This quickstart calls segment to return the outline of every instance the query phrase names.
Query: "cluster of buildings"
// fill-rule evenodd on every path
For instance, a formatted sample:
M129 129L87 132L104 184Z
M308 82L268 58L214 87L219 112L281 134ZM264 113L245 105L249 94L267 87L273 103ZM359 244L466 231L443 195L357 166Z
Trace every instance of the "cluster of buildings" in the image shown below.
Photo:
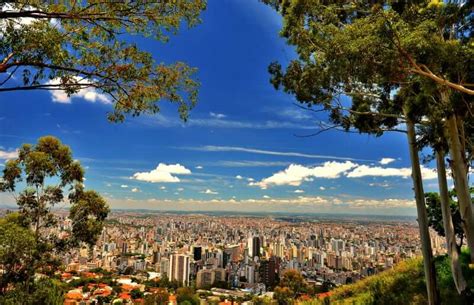
M327 282L337 285L356 281L361 278L391 267L401 260L421 255L417 226L415 222L368 222L342 221L314 222L309 219L300 219L291 222L283 219L257 217L155 214L123 213L112 214L96 245L92 249L82 248L62 259L68 271L85 271L99 268L119 274L146 274L169 280L183 286L193 286L199 289L208 289L215 287L226 289L237 289L254 293L269 291L276 286L283 271L289 269L299 270L310 284L318 285ZM436 234L432 234L433 250L438 253L444 253L444 240ZM65 219L62 224L66 228L68 224Z

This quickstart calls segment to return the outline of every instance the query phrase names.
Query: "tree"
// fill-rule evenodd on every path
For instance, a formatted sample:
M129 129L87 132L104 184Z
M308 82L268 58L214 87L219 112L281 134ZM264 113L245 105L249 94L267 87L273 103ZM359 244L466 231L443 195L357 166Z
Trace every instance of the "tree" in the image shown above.
M131 297L133 300L142 298L143 297L143 293L138 289L132 289L130 293Z
M82 91L93 90L106 94L107 98L101 97L102 101L113 103L114 107L108 118L115 122L124 120L126 115L135 116L144 113L156 113L160 110L157 101L166 100L177 104L181 118L186 119L189 109L193 107L197 99L197 82L193 79L194 69L181 62L167 65L163 63L157 64L149 53L141 50L129 38L136 35L153 38L162 42L168 41L170 35L176 34L184 22L190 27L198 24L200 12L205 8L205 0L151 1L142 0L130 2L93 0L85 1L72 0L57 2L33 0L23 0L0 3L0 78L0 92L23 90L62 90L69 95Z
M279 284L280 287L287 287L294 293L294 297L299 297L299 296L307 291L308 285L301 273L296 270L292 269L290 269L283 272Z
M155 292L156 293L146 295L145 298L145 302L146 304L155 305L165 305L169 303L169 293L165 290L167 289L161 289Z
M412 165L412 172L427 283L429 304L437 304L436 280L429 237L418 153L421 148L416 141L416 125L421 123L427 109L437 108L443 115L449 129L450 148L455 169L456 189L462 191L461 209L466 235L472 235L474 219L466 198L467 162L462 157L466 149L458 143L462 136L459 113L470 113L473 92L471 88L474 47L472 43L472 3L441 2L437 1L398 2L392 1L366 2L297 0L265 1L277 9L285 20L281 33L291 44L296 46L299 58L290 62L284 71L279 63L272 63L269 68L274 87L282 86L286 92L294 94L298 101L310 107L316 105L321 107L312 111L328 111L333 125L324 129L338 128L348 131L354 128L360 132L381 135L388 130L406 132ZM406 123L406 130L397 130L396 125ZM470 248L474 250L474 243L469 242ZM343 96L350 96L350 101L345 100Z
M8 215L5 219L0 219L0 264L2 267L3 271L0 278L0 293L4 295L9 284L24 281L28 278L30 271L30 267L33 261L32 257L35 250L35 240L31 231L18 224L12 215Z
M92 191L85 191L83 186L84 172L79 162L74 160L70 148L51 136L39 138L37 145L25 144L19 149L19 156L6 162L0 182L0 192L10 192L15 198L20 211L6 220L9 225L1 226L1 249L15 249L16 253L7 252L5 258L11 256L14 260L14 267L9 269L8 282L2 282L3 288L10 284L21 284L28 294L35 272L52 274L58 266L58 255L82 243L93 246L102 229L104 221L107 216L109 209L105 201L96 193ZM55 206L65 201L66 197L71 205L69 217L72 224L72 230L66 230L60 234L55 230L50 230L58 224L58 219L53 210ZM11 240L12 234L20 234L23 238L14 242ZM19 192L15 192L20 181L25 184L25 188Z
M440 195L434 192L430 192L425 194L426 201L428 214L428 220L430 227L436 231L440 236L445 236L446 232L444 228L445 226L443 220L442 213L442 209ZM459 241L456 245L459 251L462 245L465 236L462 227L458 203L454 200L455 196L455 191L448 191L449 201L449 205L451 220L453 224L454 232L456 237Z
M193 305L197 305L200 303L199 299L195 294L194 290L192 288L188 287L179 287L181 288L177 288L176 293L178 305L179 304L186 302L188 302L192 304Z
M294 297L294 291L293 291L288 287L284 287L277 286L274 290L274 297L277 301L278 305L288 305L293 304L295 300Z

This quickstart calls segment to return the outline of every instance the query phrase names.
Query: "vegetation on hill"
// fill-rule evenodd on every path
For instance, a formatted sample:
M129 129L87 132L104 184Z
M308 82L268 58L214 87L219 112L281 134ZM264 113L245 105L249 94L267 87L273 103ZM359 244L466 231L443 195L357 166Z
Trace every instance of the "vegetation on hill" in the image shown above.
M403 261L392 269L370 277L353 284L343 286L331 291L330 297L320 298L302 302L303 305L375 305L382 304L384 305L427 304L426 292L423 271L423 264L421 258ZM451 274L450 265L450 259L446 256L439 256L435 260L437 280L439 287L441 304L451 305L460 304L471 304L469 300L464 300L457 294ZM469 287L474 290L474 270L468 268L469 257L469 253L463 252L461 258L463 268L463 272Z

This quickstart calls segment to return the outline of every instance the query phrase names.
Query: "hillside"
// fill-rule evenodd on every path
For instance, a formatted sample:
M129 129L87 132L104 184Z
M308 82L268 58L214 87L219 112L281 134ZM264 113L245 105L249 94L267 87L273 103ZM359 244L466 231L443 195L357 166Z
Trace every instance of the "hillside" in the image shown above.
M325 305L329 304L333 305L367 305L371 304L375 305L379 304L384 305L404 305L408 304L421 305L427 304L423 273L423 268L421 258L404 261L392 269L367 278L354 284L345 285L332 291L330 297L316 299L309 301L303 302L304 305ZM457 294L450 272L449 261L448 256L436 257L436 265L438 284L443 305L465 304ZM468 268L468 253L463 253L461 258L463 263L465 277L472 291L474 289L474 270Z

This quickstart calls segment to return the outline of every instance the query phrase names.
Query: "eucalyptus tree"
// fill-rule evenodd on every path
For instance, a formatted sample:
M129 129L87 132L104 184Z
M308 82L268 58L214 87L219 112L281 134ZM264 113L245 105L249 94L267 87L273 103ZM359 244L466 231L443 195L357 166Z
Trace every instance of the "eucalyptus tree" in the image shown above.
M50 274L56 270L59 255L80 244L94 245L102 230L109 208L104 199L94 191L83 189L84 171L79 162L74 160L70 148L51 136L47 136L39 139L36 145L24 144L19 151L19 156L6 162L0 182L0 191L11 193L19 207L17 217L9 217L9 225L0 227L0 250L10 249L8 256L14 260L9 263L0 260L3 266L13 265L12 269L7 267L9 277L2 278L0 291L4 292L6 287L11 284L20 284L27 292L35 285L32 281L35 273L41 273ZM54 210L58 205L68 201L70 205L68 220L60 230L57 225L60 219ZM11 228L19 227L18 236L24 236L21 241L11 242ZM19 186L24 189L18 191Z
M112 102L114 107L107 117L112 121L123 121L128 114L134 116L144 113L157 113L160 109L157 101L164 100L177 104L181 118L186 119L188 112L196 103L198 82L194 78L195 69L182 62L168 64L155 62L150 53L140 49L134 41L138 37L150 37L164 43L186 23L190 27L198 24L200 12L205 8L205 0L147 1L143 0L135 1L74 0L60 1L18 0L16 1L1 1L0 6L0 92L23 90L63 90L69 95L85 90L96 90L107 95L104 102Z
M387 130L392 130L400 123L405 123L412 165L412 171L424 261L429 304L439 304L428 228L426 217L426 211L416 138L416 124L422 120L427 106L443 108L445 123L454 109L472 109L472 93L471 86L473 59L471 3L460 4L451 2L419 1L415 2L387 1L368 2L358 1L268 0L283 16L285 24L280 34L296 47L298 58L290 62L284 70L279 63L270 64L269 70L272 75L272 82L275 87L283 87L286 92L294 94L297 100L309 107L320 106L316 111L327 110L331 122L347 130L355 127L358 131L380 135ZM465 210L462 216L467 225L465 229L470 248L474 251L473 232L468 225L473 221L470 205L460 204ZM425 95L413 96L413 92L424 92L430 85L439 97L444 93L444 98L428 101ZM461 154L462 148L456 142L459 138L454 132L449 135L451 152ZM466 166L460 166L460 170L454 178L467 181ZM463 104L446 98L446 92L462 96ZM351 101L341 100L343 95L349 96ZM453 157L455 164L466 165ZM465 187L460 183L456 183L456 189Z

